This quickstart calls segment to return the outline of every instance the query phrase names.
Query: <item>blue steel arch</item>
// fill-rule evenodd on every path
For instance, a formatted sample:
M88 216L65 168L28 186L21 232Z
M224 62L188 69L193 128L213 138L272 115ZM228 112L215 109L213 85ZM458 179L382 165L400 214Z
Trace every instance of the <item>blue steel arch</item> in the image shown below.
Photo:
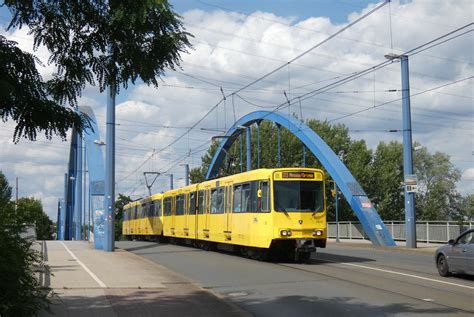
M88 191L90 208L92 215L92 219L94 226L94 242L96 250L103 248L105 218L104 211L104 180L105 176L104 161L104 157L101 145L99 131L94 113L91 107L87 106L82 106L79 111L89 117L91 127L84 130L82 137L77 133L76 129L73 128L72 132L68 166L68 170L65 176L65 195L64 200L60 201L58 208L59 215L58 220L61 229L58 233L58 238L62 240L70 240L73 236L72 230L75 213L82 212L74 208L76 202L75 191L75 186L82 186L82 184L77 185L70 179L78 179L78 173L82 173L82 166L79 166L78 149L78 144L83 141L86 155L87 167L89 178ZM85 211L85 205L81 208Z
M347 201L350 205L361 223L366 234L374 245L391 246L395 246L395 242L362 188L347 168L339 158L323 140L309 127L305 124L294 118L284 114L266 111L257 111L248 114L241 118L228 130L212 160L205 179L216 178L219 166L222 164L226 154L235 140L242 132L242 127L249 127L253 124L265 120L271 121L287 129L299 139L318 159L330 175L336 182Z

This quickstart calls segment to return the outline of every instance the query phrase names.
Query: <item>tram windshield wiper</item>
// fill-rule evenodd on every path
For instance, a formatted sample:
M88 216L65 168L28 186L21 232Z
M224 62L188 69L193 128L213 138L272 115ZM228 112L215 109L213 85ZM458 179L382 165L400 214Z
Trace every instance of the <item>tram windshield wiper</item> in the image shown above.
M283 211L286 216L289 217L289 215L286 209L283 207L277 204L279 203L275 202L275 206L277 211Z

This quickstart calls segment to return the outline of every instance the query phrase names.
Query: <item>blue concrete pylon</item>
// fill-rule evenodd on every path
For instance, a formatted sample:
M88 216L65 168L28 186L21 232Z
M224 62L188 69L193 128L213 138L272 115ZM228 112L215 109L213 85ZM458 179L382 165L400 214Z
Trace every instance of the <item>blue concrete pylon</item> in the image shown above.
M104 179L105 175L104 164L104 157L102 147L105 143L100 138L97 122L92 107L84 106L78 110L89 117L91 127L84 130L82 137L85 149L88 175L88 190L90 210L92 217L94 236L94 244L96 249L103 249L105 224L104 203ZM79 161L77 147L80 139L77 132L74 128L71 137L71 141L68 170L65 176L65 192L64 199L60 200L59 209L58 226L61 228L58 231L58 239L63 240L70 240L74 237L73 224L80 225L81 221L74 221L80 218L75 209L76 201L75 189L79 186L82 188L83 183L77 183L77 175L83 172L83 168ZM82 205L80 213L84 213L86 209L86 205ZM86 195L86 191L82 189L83 195ZM85 181L85 177L81 177L81 181Z
M273 121L278 127L282 126L287 129L300 140L308 150L310 150L321 163L330 175L336 182L341 191L361 223L366 234L374 245L387 246L395 246L395 242L375 209L363 189L340 159L331 149L312 129L302 122L290 116L284 114L266 111L257 111L248 114L238 120L227 132L225 136L222 140L212 160L205 179L211 179L217 176L218 170L231 146L234 142L242 133L241 127L249 127L253 124L263 120Z

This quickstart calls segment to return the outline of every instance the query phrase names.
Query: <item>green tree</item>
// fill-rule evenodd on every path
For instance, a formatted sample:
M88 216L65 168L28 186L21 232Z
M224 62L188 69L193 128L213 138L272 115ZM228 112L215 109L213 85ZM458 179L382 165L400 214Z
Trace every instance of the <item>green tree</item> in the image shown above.
M21 233L25 230L25 225L30 221L29 216L26 212L22 212L20 208L15 209L15 204L10 201L12 194L3 196L9 199L0 201L0 309L0 316L28 316L35 315L39 310L48 308L51 293L51 289L42 287L39 282L36 271L38 267L43 267L42 254L32 248L33 242L25 239L21 237ZM3 175L0 171L0 176Z
M418 177L418 188L415 205L417 218L421 220L462 220L463 216L461 212L461 196L456 190L456 183L461 179L461 172L453 166L448 155L443 153L437 152L434 154L429 153L426 147L423 147L414 153L414 167L415 173Z
M474 194L470 194L464 197L463 196L460 206L460 213L464 219L461 220L466 220L470 221L474 220Z
M0 171L0 205L5 205L9 202L11 198L12 190L11 185L10 187L8 181L6 178L4 174Z
M193 183L198 183L204 181L207 172L211 162L214 154L217 150L219 144L217 141L213 141L210 146L208 150L201 158L202 162L200 167L190 169L190 182Z
M354 174L356 178L360 177L362 188L368 188L371 181L368 171L371 163L372 153L367 147L364 141L355 141L350 138L347 127L342 124L332 125L326 121L321 121L310 119L305 122L331 147L333 151L341 157L343 161ZM277 152L278 128L274 123L263 120L260 124L260 145L261 149L260 162L260 167L274 168L278 166ZM290 167L303 167L303 145L299 139L286 129L281 126L280 131L281 159L281 166ZM238 136L228 151L226 159L219 169L218 175L222 176L239 173L241 164L246 171L246 142L245 131L242 132L243 145L242 162L240 158L240 141ZM191 179L193 183L203 181L212 159L218 147L218 142L213 142L208 150L202 157L202 165L191 170ZM258 152L257 147L257 128L252 125L251 136L252 164L253 168L257 167ZM340 205L340 219L349 220L355 220L356 218L347 202L341 196ZM306 167L324 168L317 159L310 151L306 149ZM328 193L328 216L332 221L335 217L334 198Z
M382 219L389 220L403 220L404 216L403 212L404 208L404 196L402 184L403 180L402 144L395 141L388 143L381 142L377 147L374 154L373 161L370 174L372 178L371 194L370 197Z
M31 54L22 51L17 47L15 42L9 41L0 34L0 117L4 122L11 118L18 123L14 131L13 138L16 143L22 135L31 140L35 140L38 132L44 132L47 138L50 140L53 134L57 134L65 140L67 132L70 127L74 126L81 130L87 122L86 118L79 115L70 108L63 107L55 101L48 98L48 92L47 83L43 81L35 65L35 57Z
M17 210L16 212L21 215L25 222L29 224L34 224L36 229L37 240L52 240L54 231L53 223L43 210L42 204L40 200L33 198L20 198L18 201Z
M403 147L401 143L394 141L387 143L381 142L374 152L368 148L364 140L352 140L347 127L342 124L331 125L329 122L310 119L305 123L318 134L340 158L360 184L374 204L382 219L391 220L404 220L404 198ZM449 219L458 220L473 216L469 208L472 204L470 197L464 198L456 191L456 184L460 178L460 172L452 166L448 155L441 153L430 154L425 147L414 153L414 170L419 178L419 191L416 198L416 211L419 219L426 220ZM263 120L260 124L260 145L261 149L260 166L272 168L278 166L277 151L278 128L274 123ZM280 133L281 155L281 166L288 167L299 167L303 165L303 144L288 130L281 128ZM245 131L242 132L243 144L242 162L240 158L240 142L238 136L227 152L226 159L219 169L218 176L222 176L239 173L241 164L246 171L246 142ZM202 166L191 170L191 178L193 183L203 181L215 152L218 147L218 142L213 142L202 158ZM341 195L339 203L339 220L353 220L357 219L347 201ZM257 128L252 126L251 136L252 164L253 168L257 168ZM327 187L328 220L335 220L335 206L334 199ZM324 169L319 161L310 151L306 151L306 166Z
M115 222L114 220L115 228L115 240L117 241L121 239L122 234L123 212L124 206L129 203L133 200L128 196L121 194L119 194L115 202Z
M12 18L6 30L27 26L34 37L34 48L44 45L52 55L47 63L54 65L56 69L51 80L43 81L34 64L35 57L18 49L15 43L0 37L0 92L0 114L4 122L11 118L17 122L14 134L14 142L23 136L33 141L42 130L49 139L55 133L65 139L67 130L74 125L80 132L87 121L63 105L77 106L77 98L86 86L98 84L100 91L113 84L118 93L121 86L126 88L129 82L135 83L139 79L149 85L158 86L158 78L163 75L166 69L174 69L180 65L180 54L187 51L191 46L188 39L191 35L184 30L181 20L166 0L108 1L29 1L5 0L2 4L10 10Z

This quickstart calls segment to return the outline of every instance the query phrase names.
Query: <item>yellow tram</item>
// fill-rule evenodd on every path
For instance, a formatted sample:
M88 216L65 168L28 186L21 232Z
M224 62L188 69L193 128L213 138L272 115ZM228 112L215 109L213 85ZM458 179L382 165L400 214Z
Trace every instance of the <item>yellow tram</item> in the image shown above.
M124 208L123 235L130 238L170 238L176 241L183 241L207 249L217 247L236 250L252 258L265 259L269 256L283 258L305 259L319 247L325 248L327 235L326 212L326 203L324 185L325 176L322 170L307 168L278 168L276 169L259 169L211 180L171 190L127 204Z

